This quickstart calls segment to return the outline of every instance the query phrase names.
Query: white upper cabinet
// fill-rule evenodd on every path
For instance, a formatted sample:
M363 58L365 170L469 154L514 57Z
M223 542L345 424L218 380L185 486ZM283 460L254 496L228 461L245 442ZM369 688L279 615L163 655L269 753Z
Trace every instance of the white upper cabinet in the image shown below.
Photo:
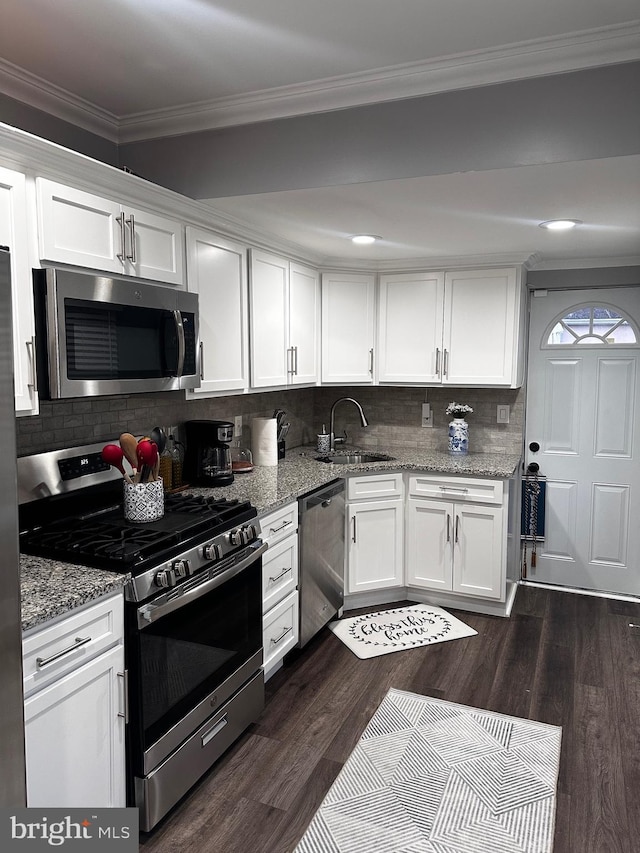
M182 224L146 211L39 177L37 183L39 251L41 261L69 264L116 273L137 276L169 284L184 285L184 237Z
M389 274L381 275L379 288L378 357L378 382L383 383L439 383L442 352L442 323L444 300L444 273L440 272L431 273Z
M379 343L379 361L377 379L381 383L475 386L501 386L518 387L522 381L522 311L524 307L520 277L515 268L473 271L397 274L384 274L380 276L378 321Z
M208 396L225 391L245 391L248 387L248 312L247 247L221 237L211 232L189 226L186 230L187 250L187 289L199 294L199 318L201 386L186 393L188 398Z
M356 274L326 273L322 276L322 371L321 378L323 383L356 384L373 384L374 370L375 277L371 274Z
M11 170L0 168L0 245L8 247L11 255L11 272L15 407L17 414L33 414L37 412L37 394L35 385L34 342L34 324L31 267L29 259L26 190L26 179L24 175Z
M250 250L250 326L251 384L252 388L308 384L316 384L317 378L319 295L319 275L312 268L293 263L281 257L257 250Z
M289 273L289 336L288 343L289 351L290 385L305 385L317 383L319 370L320 330L320 279L318 270L291 261Z
M445 273L442 384L465 386L500 386L519 387L522 381L522 313L524 305L520 276L515 268L453 272Z

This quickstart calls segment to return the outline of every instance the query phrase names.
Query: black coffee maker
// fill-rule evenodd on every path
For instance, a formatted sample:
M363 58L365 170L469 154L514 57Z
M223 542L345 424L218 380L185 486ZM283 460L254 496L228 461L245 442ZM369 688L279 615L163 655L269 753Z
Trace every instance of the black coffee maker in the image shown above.
M234 426L229 422L213 420L192 420L184 423L186 445L184 463L184 476L185 482L195 485L216 487L231 484L234 479L229 443L233 440Z

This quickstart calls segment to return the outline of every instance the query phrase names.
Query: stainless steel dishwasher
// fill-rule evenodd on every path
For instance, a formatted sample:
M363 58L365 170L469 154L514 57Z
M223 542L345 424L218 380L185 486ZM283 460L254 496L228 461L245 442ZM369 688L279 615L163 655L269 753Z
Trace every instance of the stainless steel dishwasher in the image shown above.
M337 480L299 498L299 593L300 615L299 647L303 647L330 620L342 611L344 596L345 527L345 480Z

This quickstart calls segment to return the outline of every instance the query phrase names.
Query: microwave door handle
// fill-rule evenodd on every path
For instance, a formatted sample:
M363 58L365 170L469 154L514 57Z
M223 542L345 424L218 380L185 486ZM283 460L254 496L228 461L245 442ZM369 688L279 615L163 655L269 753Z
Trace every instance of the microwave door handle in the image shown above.
M182 314L180 310L174 310L173 314L176 332L178 347L177 371L176 373L177 377L181 377L184 371L185 351L185 338Z

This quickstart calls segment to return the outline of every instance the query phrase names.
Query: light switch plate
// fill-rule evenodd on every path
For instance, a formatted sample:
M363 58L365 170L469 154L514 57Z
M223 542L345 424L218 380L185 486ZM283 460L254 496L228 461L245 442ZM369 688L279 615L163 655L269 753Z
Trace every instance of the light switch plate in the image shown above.
M502 424L508 424L510 419L510 409L509 405L497 405L497 423Z
M239 439L242 437L242 416L236 416L234 420L234 438Z
M422 409L421 426L429 428L433 427L433 414L429 403L422 403Z

